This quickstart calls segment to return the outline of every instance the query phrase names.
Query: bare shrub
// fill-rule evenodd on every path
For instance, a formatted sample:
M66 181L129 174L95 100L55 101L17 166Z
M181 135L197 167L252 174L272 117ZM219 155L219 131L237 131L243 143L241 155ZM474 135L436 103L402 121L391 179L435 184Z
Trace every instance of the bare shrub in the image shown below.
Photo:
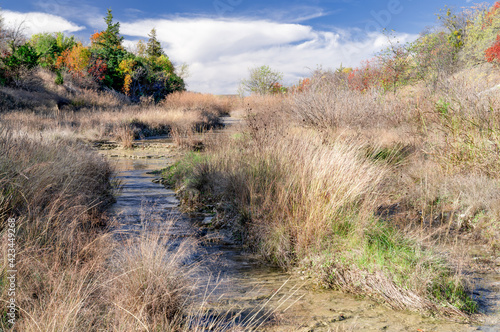
M122 146L127 149L131 149L133 146L134 137L134 133L132 129L131 129L129 125L124 125L116 129L115 135L117 139L121 142Z
M333 129L351 127L388 127L408 119L407 106L399 100L400 96L381 95L379 91L375 90L364 92L350 89L344 81L332 72L315 72L307 89L303 92L293 94L290 98L290 111L298 121L307 126L323 129Z

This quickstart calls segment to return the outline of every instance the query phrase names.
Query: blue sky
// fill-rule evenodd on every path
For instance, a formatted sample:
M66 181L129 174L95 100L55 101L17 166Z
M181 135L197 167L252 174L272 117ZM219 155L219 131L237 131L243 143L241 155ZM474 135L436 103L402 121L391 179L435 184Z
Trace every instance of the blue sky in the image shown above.
M148 32L155 27L163 47L175 64L187 63L189 67L188 88L194 91L214 93L235 93L240 80L246 76L249 68L266 64L284 74L285 83L291 84L304 77L317 67L335 68L342 64L346 66L357 66L361 60L371 58L375 52L387 45L387 39L382 33L382 29L394 29L396 37L403 41L412 41L425 28L436 24L436 13L446 5L457 8L471 6L473 1L441 0L380 0L371 1L349 0L272 1L254 0L226 0L142 1L122 0L105 1L83 0L76 1L64 0L0 1L1 14L6 24L15 25L24 22L25 34L60 31L75 35L86 44L91 33L104 27L104 18L107 8L112 8L115 19L121 23L121 31L126 40L126 46L132 48L139 39L147 39Z

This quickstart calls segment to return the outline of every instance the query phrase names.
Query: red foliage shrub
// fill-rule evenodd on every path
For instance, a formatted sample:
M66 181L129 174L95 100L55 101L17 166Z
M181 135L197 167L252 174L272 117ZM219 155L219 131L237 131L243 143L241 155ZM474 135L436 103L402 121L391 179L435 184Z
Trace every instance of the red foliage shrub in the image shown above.
M310 78L307 78L300 80L298 84L293 86L289 88L288 92L291 93L299 93L307 91L309 89L311 82Z
M492 62L494 61L500 63L500 34L498 34L496 40L492 46L485 50L485 57L488 62Z
M98 58L93 61L92 62L88 69L88 73L92 76L95 81L99 83L103 81L105 77L107 70L107 65L102 59Z
M365 91L380 84L380 78L382 77L382 73L380 68L375 62L374 60L363 62L359 68L355 68L348 76L348 83L350 88L356 90L361 91Z

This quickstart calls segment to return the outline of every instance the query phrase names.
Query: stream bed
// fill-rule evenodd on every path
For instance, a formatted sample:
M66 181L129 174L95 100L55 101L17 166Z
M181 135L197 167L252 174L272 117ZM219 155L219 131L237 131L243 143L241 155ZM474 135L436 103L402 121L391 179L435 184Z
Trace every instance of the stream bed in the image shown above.
M500 279L497 273L492 272L478 278L477 296L487 316L482 324L462 324L402 311L394 311L381 304L365 299L359 299L343 293L319 289L312 285L299 274L288 274L270 266L262 265L258 259L238 245L217 234L198 226L203 223L203 218L191 218L179 212L179 202L174 192L161 185L153 172L168 166L178 152L168 139L158 138L138 142L133 150L123 150L115 145L102 151L116 168L117 178L121 183L122 187L116 202L110 209L110 213L120 223L116 233L125 236L133 236L145 229L154 229L161 232L163 223L167 224L166 220L174 220L172 225L164 228L176 239L192 238L199 242L199 248L191 259L199 263L202 268L194 281L209 293L204 300L213 315L239 315L243 321L252 321L257 330L262 331L473 331L500 331L499 307L500 299L499 295Z

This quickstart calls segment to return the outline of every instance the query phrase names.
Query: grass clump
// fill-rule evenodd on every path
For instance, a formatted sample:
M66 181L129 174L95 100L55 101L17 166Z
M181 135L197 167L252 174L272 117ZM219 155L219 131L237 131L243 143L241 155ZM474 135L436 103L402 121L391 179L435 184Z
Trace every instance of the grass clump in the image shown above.
M415 240L407 237L392 226L379 220L374 220L362 235L352 233L344 238L332 249L332 253L325 254L327 258L322 264L324 282L329 287L350 292L356 294L367 294L382 300L395 309L408 309L424 311L432 313L440 312L446 315L464 317L468 314L477 312L477 304L467 291L465 284L442 257L428 248L424 247Z
M162 170L162 174L163 178L167 184L173 187L178 186L181 182L186 180L186 177L193 173L195 167L206 159L206 157L199 153L195 152L189 152L185 154L181 160L177 161L172 165Z
M113 278L111 283L107 285L107 295L112 305L112 310L110 326L123 328L128 330L135 329L174 331L186 323L185 317L188 313L187 309L190 304L190 299L196 288L188 279L195 271L195 265L186 264L186 260L191 254L196 245L191 241L184 241L175 245L170 236L161 236L149 230L136 238L128 240L123 249L117 251L114 255L111 269Z
M260 127L256 132L251 132L241 138L224 137L208 151L210 158L188 156L164 172L164 178L179 189L181 196L190 190L197 190L199 202L207 199L222 203L218 213L226 216L236 212L239 217L230 219L224 226L230 227L243 242L270 262L286 268L301 266L309 270L322 285L350 292L367 295L389 303L394 308L438 312L464 317L462 311L474 311L473 307L462 303L473 303L468 294L458 286L451 290L443 286L456 277L455 272L431 250L421 246L416 238L409 237L392 226L376 219L374 212L376 197L374 193L388 176L389 167L378 159L390 158L373 158L378 152L367 155L362 145L334 140L325 142L321 136L309 131L299 130L282 136L274 130ZM434 289L442 290L445 296L438 297L432 294Z

